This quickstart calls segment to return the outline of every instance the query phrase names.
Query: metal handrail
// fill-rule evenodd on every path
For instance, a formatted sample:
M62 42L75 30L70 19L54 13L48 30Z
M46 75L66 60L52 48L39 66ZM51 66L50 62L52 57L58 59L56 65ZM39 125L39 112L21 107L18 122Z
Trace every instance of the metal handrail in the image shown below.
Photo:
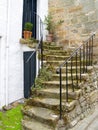
M69 89L68 70L68 66L72 67L71 68L71 82L70 80L72 87L71 85L73 93L75 90L75 85L78 87L79 83L79 79L80 77L80 83L81 81L81 74L87 72L87 69L89 65L90 67L93 63L93 39L95 35L96 34L92 34L85 42L84 40L84 43L77 48L70 56L70 57L57 68L56 73L59 74L59 78L60 90L60 119L62 119L62 69L65 65L66 69L66 85L65 83L66 89L66 101L67 103L69 99L69 95L68 93ZM75 75L76 81L75 83L77 83L74 85L73 72L73 62L74 64L75 66L75 71L76 77ZM79 56L79 67L80 65L79 69L79 78L78 76L78 54ZM73 61L73 58L75 58L75 62L74 63ZM83 67L83 72L82 70Z
M40 56L41 59L39 61L37 57L38 62L36 63L38 63L37 67L38 73L36 74L34 70L34 76L36 79L37 74L40 75L40 71L39 71L41 66L42 69L43 67L43 23L40 17L37 13L34 12L34 18L36 18L35 22L36 20L37 22L37 35L36 39L38 42L38 44L37 44L35 49L31 54L26 61L26 63L32 64L30 62L30 61L36 52L38 55L35 56ZM35 84L35 80L34 78L34 83L32 84L35 88L36 87Z
M61 64L57 70L58 73L58 70L66 64L77 51L78 53L78 51L83 45L83 44L79 46L70 56L66 61L65 59L65 62ZM95 36L95 33L93 34L85 41L84 40L84 44L87 43L90 38L92 38L92 36Z
M38 23L37 22L38 26L38 32L37 30L38 37L37 35L36 39L38 42L38 44L37 44L35 49L32 53L28 58L26 61L26 63L28 63L34 54L35 53L40 49L39 53L41 54L39 54L41 58L41 67L43 67L43 26L44 24L40 16L35 12L33 12L34 17L35 15L36 20Z

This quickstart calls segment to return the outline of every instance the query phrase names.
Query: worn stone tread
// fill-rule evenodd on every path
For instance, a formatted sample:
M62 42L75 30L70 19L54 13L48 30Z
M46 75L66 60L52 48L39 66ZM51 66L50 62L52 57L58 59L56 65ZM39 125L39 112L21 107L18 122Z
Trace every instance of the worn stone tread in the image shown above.
M47 109L42 107L38 107L34 106L30 107L27 106L25 110L23 110L24 114L25 114L43 123L48 123L46 124L54 126L59 119L59 115L55 114L53 110Z
M37 91L41 91L48 92L46 91L51 92L53 92L55 95L55 93L59 93L60 92L59 88L46 88L48 89L43 88L40 90ZM66 89L64 88L62 88L62 92L66 92ZM75 92L79 91L83 91L80 89L75 89ZM69 92L72 92L72 90L73 89L69 88Z
M54 98L58 98L59 100L60 92L59 88L49 88L45 89L37 90L37 95L41 96L42 97ZM79 98L82 94L82 90L80 89L75 89L75 92L73 92L71 88L70 88L68 92L69 94L69 98L74 99L75 99ZM66 100L66 89L62 88L62 98L65 98Z
M45 87L46 88L50 87L51 88L58 88L60 86L60 82L59 81L55 81L54 80L50 81L44 81L43 84ZM70 88L72 85L72 81L68 80L67 86L68 85ZM66 85L66 81L62 81L62 86L64 89ZM76 85L76 80L73 81L74 87L78 87Z
M43 83L52 84L59 84L59 81L54 81L56 80L52 81L46 81ZM66 81L61 81L63 82L61 83L66 85ZM70 80L69 83L70 85Z
M51 128L47 125L46 125L43 123L41 123L35 120L27 121L29 120L24 120L22 121L23 129L24 130L53 130L53 128Z
M46 108L57 111L59 111L60 107L59 108L60 103L59 99L49 98L44 98L34 97L36 98L31 98L31 101L30 98L27 104L27 105L31 105L32 106L33 105L34 106ZM68 107L67 108L70 110L74 108L76 104L76 100L71 100L68 102L66 102L66 99L63 99L62 102L62 106L64 109L64 111L66 111L66 103Z
M64 48L62 46L58 46L54 45L55 46L48 45L50 46L44 45L43 47L44 51L45 49L58 50L62 50Z
M65 62L65 60L61 60L59 61L55 60L51 60L49 61L45 61L43 62L50 63L60 63L61 64ZM77 62L77 63L81 63L80 62L78 59ZM76 61L73 61L73 64L76 63ZM71 61L68 61L68 63L71 63ZM82 62L83 61L81 61L81 62Z
M39 97L33 99L33 101L34 101L46 104L48 105L57 106L59 105L59 101L60 100L56 99L51 98L53 99L49 98L37 98ZM65 101L63 100L63 102L67 102ZM63 104L64 106L64 103Z
M53 54L51 55L58 54L65 54L65 55L69 53L65 50L51 50L45 49L44 52L44 54Z
M52 74L53 77L59 77L59 74ZM65 72L64 74L63 72L62 77L66 77L66 76ZM76 75L76 73L73 73L72 76L75 77ZM71 73L67 73L69 74L67 76L70 77L71 77ZM78 72L77 74L78 78L80 75Z
M69 70L71 70L71 67L69 65L67 69ZM72 69L76 69L76 67L74 66L72 66ZM80 69L80 66L77 66L77 69ZM54 67L56 71L58 68L58 67ZM61 67L63 68L61 69L66 69L66 67ZM81 70L83 67L84 66L81 66ZM65 71L66 71L67 70L65 70Z
M65 55L53 55L49 54L51 55L47 54L49 55L45 55L45 57L55 59L56 58L60 58L65 60L66 59L70 56L68 55L63 56Z

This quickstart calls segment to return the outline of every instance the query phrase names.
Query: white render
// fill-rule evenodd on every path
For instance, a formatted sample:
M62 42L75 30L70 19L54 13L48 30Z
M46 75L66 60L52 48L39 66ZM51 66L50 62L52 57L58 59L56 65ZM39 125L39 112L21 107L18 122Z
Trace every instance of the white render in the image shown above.
M19 43L19 39L21 38L22 34L22 25L23 7L23 0L0 0L0 108L2 108L2 106L6 105L24 97L24 92L23 73L23 51L31 51L31 49L27 47L25 47ZM48 7L48 0L38 0L38 6L37 13L42 17L40 18L44 19L44 16L47 15Z
M45 15L46 17L48 13L48 0L37 0L37 6L38 4L37 12L41 18L44 24ZM45 25L44 28L43 32L44 36L43 39L45 40L47 38L45 37L48 32L47 31L46 29L45 31Z

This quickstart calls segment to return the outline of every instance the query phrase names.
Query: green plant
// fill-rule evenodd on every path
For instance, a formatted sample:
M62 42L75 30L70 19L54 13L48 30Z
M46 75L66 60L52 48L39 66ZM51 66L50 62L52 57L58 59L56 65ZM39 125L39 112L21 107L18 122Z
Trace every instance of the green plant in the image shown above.
M25 31L32 31L33 27L33 24L29 22L26 22L24 28Z
M53 18L51 14L49 14L46 16L45 17L44 23L46 24L46 30L48 30L49 34L52 33L53 33L53 32L56 26L57 27L59 25L61 25L64 21L65 20L60 20L56 23L53 22Z
M63 22L64 24L64 20L59 20L57 23L57 25L61 25Z
M53 23L53 19L51 15L52 14L49 14L46 16L45 17L44 23L46 24L46 31L47 29L49 33L53 33L54 26Z
M35 83L36 88L43 88L44 87L43 83L44 81L48 81L52 79L52 73L46 68L44 68L40 70L40 75L36 78ZM32 90L34 87L35 86L32 86Z

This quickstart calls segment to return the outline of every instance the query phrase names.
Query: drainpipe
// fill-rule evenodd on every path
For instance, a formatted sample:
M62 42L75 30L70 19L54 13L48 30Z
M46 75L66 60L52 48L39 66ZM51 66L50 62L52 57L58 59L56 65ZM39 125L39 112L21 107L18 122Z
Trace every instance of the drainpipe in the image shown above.
M5 78L5 101L7 107L8 104L8 93L9 89L8 91L9 85L9 17L10 19L9 15L10 16L9 12L10 6L10 0L7 0L7 21L6 34L6 53L5 51L6 55L5 53L6 57L5 66L6 67Z

